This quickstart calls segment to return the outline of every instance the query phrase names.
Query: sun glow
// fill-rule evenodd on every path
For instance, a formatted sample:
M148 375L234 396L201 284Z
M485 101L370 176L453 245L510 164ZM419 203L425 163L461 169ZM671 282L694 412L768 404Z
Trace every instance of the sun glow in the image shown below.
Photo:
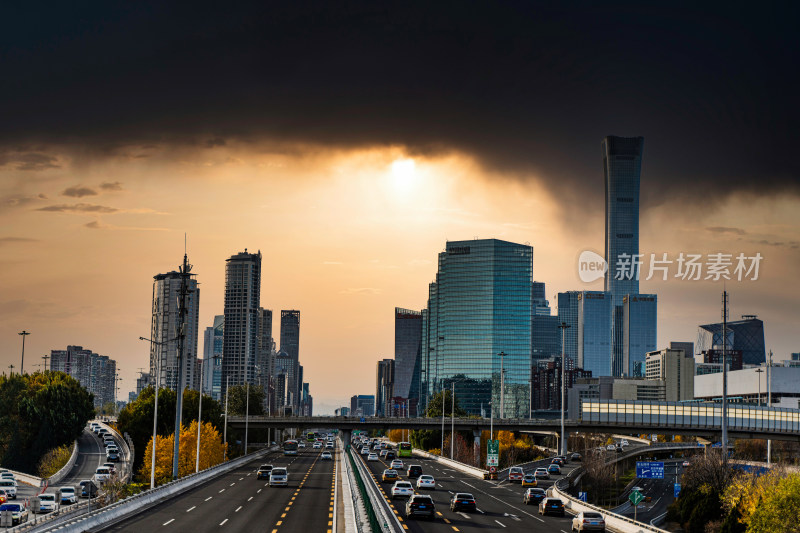
M391 168L392 174L394 178L395 187L402 189L408 188L413 182L416 175L416 167L414 159L397 159L392 163Z

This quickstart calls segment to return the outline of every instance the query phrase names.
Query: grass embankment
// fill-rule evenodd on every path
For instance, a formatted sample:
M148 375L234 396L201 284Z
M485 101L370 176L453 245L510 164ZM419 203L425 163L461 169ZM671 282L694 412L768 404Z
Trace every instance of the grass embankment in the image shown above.
M37 471L36 475L42 478L48 478L54 475L66 465L70 458L73 450L73 445L63 446L52 449L41 458L37 466Z

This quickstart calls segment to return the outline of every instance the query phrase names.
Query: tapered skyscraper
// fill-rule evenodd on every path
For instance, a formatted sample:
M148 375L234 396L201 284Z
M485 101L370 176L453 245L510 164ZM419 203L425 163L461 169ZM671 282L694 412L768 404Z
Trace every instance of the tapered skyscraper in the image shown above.
M252 254L245 251L227 258L224 312L224 331L221 394L224 397L228 379L231 386L255 382L259 340L259 321L261 266L261 253Z
M640 179L644 137L635 137L631 138L608 136L603 141L603 163L605 187L605 258L608 264L608 269L605 276L605 291L611 293L613 309L612 320L612 374L620 376L628 369L623 370L623 298L628 295L639 295L638 267L639 259L639 213Z

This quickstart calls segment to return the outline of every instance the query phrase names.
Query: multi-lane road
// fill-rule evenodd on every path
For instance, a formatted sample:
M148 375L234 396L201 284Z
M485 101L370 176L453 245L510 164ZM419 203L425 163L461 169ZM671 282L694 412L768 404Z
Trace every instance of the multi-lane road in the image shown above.
M268 533L315 532L331 532L333 524L335 471L335 460L321 459L321 449L300 448L297 456L284 456L282 451L272 452L265 457L250 462L197 486L178 496L165 501L118 522L91 531L145 531L151 533L264 531ZM256 479L256 472L261 464L271 464L275 467L287 467L289 474L289 487L269 487L266 479Z
M95 435L92 431L85 429L78 439L78 455L74 466L67 476L56 486L47 488L47 492L54 492L60 486L75 486L77 491L78 482L92 478L98 466L106 462L106 456L104 446L101 439ZM35 487L19 482L18 489L18 499L28 499L40 493L43 487Z
M434 476L437 488L433 491L417 490L418 493L429 494L434 500L437 516L433 522L405 518L405 499L392 500L390 490L393 483L381 483L382 470L389 468L389 461L366 461L366 456L358 455L368 468L406 530L417 532L480 532L490 529L515 531L567 532L571 530L572 516L568 514L564 517L539 516L537 505L524 505L523 500L524 489L518 484L513 484L506 481L487 481L468 476L429 459L420 457L402 458L405 468L410 464L421 464L424 473ZM478 511L469 513L463 512L451 512L449 506L450 497L457 492L469 492L475 497ZM580 463L571 462L564 466L561 476L551 476L551 480L540 480L539 487L547 489L559 478L565 476ZM402 480L407 480L404 471L399 471ZM533 467L525 467L526 472L533 471ZM410 480L414 485L416 480Z

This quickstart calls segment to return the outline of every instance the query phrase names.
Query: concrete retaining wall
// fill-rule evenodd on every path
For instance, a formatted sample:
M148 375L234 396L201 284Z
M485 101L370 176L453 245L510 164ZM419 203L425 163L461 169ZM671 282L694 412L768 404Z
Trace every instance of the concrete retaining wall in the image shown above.
M69 474L75 463L78 455L78 445L77 440L73 442L73 447L71 455L68 461L57 473L50 477L46 480L48 485L53 485L57 484Z

